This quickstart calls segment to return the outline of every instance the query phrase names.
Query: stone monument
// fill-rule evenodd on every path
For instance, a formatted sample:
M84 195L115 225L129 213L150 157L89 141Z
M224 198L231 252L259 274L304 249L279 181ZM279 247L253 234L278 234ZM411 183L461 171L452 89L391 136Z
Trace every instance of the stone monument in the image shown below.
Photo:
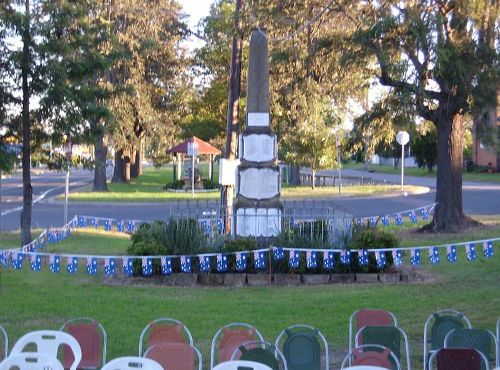
M247 83L247 103L246 126L239 139L239 158L241 162L237 172L237 196L235 205L236 221L236 236L270 237L278 235L281 231L281 226L283 207L280 198L280 172L277 163L277 139L270 126L269 81L268 51L267 38L262 30L254 29L251 34Z

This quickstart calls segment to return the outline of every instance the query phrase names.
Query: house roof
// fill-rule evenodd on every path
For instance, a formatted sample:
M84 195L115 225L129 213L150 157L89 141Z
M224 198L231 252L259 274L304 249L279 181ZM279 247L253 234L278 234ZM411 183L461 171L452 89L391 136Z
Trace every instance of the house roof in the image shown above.
M193 136L185 141L169 149L168 152L173 154L182 153L186 153L187 155L188 149L188 144L194 142L198 144L198 154L215 154L213 155L221 154L220 150L208 143L195 136Z

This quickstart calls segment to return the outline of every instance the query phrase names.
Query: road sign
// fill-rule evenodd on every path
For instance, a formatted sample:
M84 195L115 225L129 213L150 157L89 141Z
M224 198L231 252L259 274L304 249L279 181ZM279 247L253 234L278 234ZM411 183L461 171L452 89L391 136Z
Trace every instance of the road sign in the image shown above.
M409 143L409 137L410 139L408 132L404 131L399 131L396 136L396 139L399 144L403 146Z
M199 146L197 142L188 142L187 151L188 156L194 157L198 155L199 150Z

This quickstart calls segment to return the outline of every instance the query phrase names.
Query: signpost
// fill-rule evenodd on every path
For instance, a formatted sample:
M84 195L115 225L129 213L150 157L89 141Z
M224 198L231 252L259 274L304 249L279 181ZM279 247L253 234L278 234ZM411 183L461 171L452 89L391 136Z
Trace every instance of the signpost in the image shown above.
M195 167L195 158L198 154L199 148L199 146L197 142L193 141L188 143L187 152L187 154L191 156L192 161L191 166L191 181L192 193L192 197L194 197L194 185L195 179L194 181Z
M409 136L408 132L404 131L399 131L396 136L396 139L398 143L402 146L401 155L401 190L403 190L404 184L404 147L409 141Z

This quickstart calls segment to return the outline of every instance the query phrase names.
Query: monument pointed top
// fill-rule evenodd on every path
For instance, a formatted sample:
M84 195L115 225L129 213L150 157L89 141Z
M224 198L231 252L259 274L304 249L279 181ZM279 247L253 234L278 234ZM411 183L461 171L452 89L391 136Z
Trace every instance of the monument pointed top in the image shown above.
M267 38L264 30L262 28L252 30L249 51L249 61L247 81L247 112L251 113L255 112L268 113L270 105L269 102L269 79L268 46Z

